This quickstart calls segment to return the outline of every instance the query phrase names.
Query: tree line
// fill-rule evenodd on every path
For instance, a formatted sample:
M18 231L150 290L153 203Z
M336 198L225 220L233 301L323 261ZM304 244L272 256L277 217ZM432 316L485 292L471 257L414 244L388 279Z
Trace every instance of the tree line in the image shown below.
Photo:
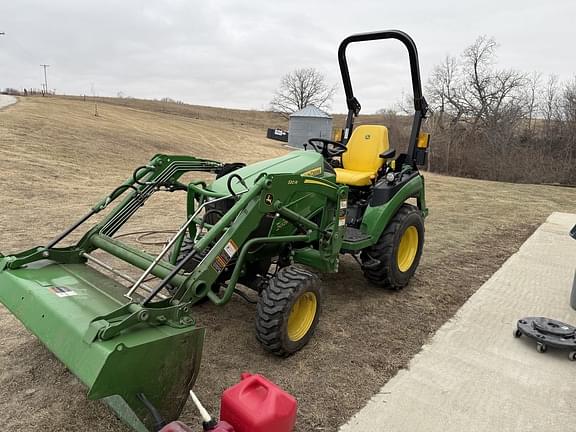
M557 76L544 77L536 73L529 73L496 67L496 55L497 45L494 39L481 36L458 57L447 56L443 62L435 67L427 85L426 92L432 111L426 126L433 135L429 160L429 170L446 174L510 182L576 184L576 78L567 82L560 82Z

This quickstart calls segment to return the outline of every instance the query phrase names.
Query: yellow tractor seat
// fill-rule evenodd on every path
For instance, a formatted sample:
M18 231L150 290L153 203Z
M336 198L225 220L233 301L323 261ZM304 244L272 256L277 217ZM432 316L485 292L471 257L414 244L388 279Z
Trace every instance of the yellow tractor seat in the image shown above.
M353 186L369 186L377 176L380 169L385 162L379 155L389 149L388 130L385 126L375 125L362 125L355 128L347 144L347 151L342 154L342 164L343 168L335 168L337 183Z
M372 180L375 178L375 174L370 171L356 171L339 168L335 168L337 178L336 179L337 183L355 186L366 186L372 184Z

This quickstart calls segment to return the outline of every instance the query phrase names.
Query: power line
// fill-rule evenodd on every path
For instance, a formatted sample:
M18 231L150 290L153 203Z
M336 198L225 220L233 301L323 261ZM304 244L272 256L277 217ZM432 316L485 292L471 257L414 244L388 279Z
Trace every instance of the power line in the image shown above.
M50 66L51 65L46 64L42 64L39 66L43 67L44 71L44 81L45 93L48 93L47 76L46 68Z

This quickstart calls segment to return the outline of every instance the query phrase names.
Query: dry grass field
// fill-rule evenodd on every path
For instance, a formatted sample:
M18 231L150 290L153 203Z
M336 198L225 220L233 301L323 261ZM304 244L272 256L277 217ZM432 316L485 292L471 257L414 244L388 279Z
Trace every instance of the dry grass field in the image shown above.
M308 347L286 360L267 355L257 344L253 331L255 308L236 297L222 309L207 304L197 308L197 322L208 329L202 366L195 389L210 411L217 413L220 392L237 381L242 371L261 372L299 398L298 431L335 431L418 351L422 345L517 248L552 211L576 212L576 193L574 189L498 183L431 175L425 175L430 216L427 220L424 255L414 281L402 292L387 292L366 284L355 261L345 258L338 274L321 277L327 297L319 329ZM96 201L157 152L180 153L221 160L253 162L285 153L279 143L265 139L265 126L277 126L275 118L266 118L266 114L205 108L205 114L197 116L179 113L176 107L144 102L125 107L119 102L98 104L99 117L94 117L94 104L80 99L44 98L22 98L19 103L0 111L0 251L7 253L42 244L84 213ZM0 424L11 431L56 430L88 430L97 432L127 430L102 403L85 399L85 387L0 305ZM183 201L174 200L172 205L152 204L146 211L153 216L151 226L138 219L139 227L171 228L179 224L184 216ZM195 422L195 410L188 404L182 419Z

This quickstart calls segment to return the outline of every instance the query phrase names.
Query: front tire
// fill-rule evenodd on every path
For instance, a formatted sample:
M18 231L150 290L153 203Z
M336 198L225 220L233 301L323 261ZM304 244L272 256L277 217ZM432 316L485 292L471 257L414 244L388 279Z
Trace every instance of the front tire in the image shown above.
M415 272L421 257L424 240L424 222L420 210L413 205L403 204L392 219L376 244L362 251L361 258L363 265L363 272L366 279L377 286L398 290L406 286Z
M312 336L317 326L321 311L322 296L318 276L304 269L290 265L280 269L275 277L271 279L269 284L262 290L257 307L256 332L257 339L267 351L281 357L289 356L299 350L306 345Z

